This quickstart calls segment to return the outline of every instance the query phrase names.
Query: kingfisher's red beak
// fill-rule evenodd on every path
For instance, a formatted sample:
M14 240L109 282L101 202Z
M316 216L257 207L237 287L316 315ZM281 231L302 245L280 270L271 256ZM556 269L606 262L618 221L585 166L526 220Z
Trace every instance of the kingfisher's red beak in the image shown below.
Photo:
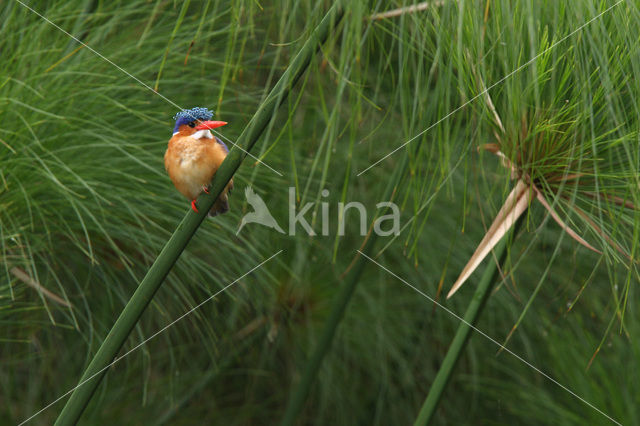
M217 128L225 125L229 123L222 121L203 121L203 122L194 128L197 130L208 130Z

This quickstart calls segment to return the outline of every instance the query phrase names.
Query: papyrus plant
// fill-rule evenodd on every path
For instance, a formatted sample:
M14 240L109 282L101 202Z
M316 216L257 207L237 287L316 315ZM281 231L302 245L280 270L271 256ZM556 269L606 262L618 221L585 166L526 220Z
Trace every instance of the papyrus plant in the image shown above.
M475 108L477 122L489 129L490 141L477 141L477 150L495 155L499 161L486 162L483 166L503 167L512 182L512 188L492 223L447 296L453 295L492 250L498 260L504 254L505 236L515 223L525 221L525 214L534 203L542 206L554 222L575 241L589 250L603 255L609 265L625 264L630 274L635 274L638 227L639 186L638 117L637 110L625 103L633 103L629 78L632 52L627 48L619 48L613 57L600 55L579 42L565 47L559 52L553 52L545 34L529 70L492 91L484 83L487 78L483 71L491 68L481 53L475 57L467 50L461 68L471 93L467 96L479 98ZM482 307L492 288L496 265L492 261L486 268L456 335L444 359L416 421L416 425L427 424L432 418L454 368L468 340L471 325L478 320ZM543 277L505 341L504 346L526 312L544 279ZM624 298L615 297L616 315L623 312L628 288L627 284ZM617 66L607 66L614 60Z
M493 135L492 142L478 144L478 149L495 154L507 170L515 184L475 252L449 292L448 297L455 293L508 230L532 203L539 203L556 223L573 239L588 249L604 255L610 263L622 262L629 266L633 258L635 244L634 231L637 221L638 191L638 140L634 121L627 123L611 119L612 99L622 98L628 80L623 77L613 80L611 75L604 76L596 69L580 84L576 84L575 55L571 50L553 64L549 53L541 56L536 79L515 96L497 109L489 92L485 92L483 108ZM482 78L475 68L471 74L479 91L485 90Z

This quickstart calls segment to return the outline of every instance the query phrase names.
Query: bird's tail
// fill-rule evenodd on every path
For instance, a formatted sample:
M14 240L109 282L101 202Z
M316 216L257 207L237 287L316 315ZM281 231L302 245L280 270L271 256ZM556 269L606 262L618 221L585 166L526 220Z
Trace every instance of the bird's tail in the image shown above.
M208 215L212 217L223 214L229 211L230 208L228 199L228 195L233 188L233 181L231 181L213 205L208 214Z
M228 212L230 208L229 205L228 198L227 194L222 194L216 201L213 205L208 214L209 216L213 217Z

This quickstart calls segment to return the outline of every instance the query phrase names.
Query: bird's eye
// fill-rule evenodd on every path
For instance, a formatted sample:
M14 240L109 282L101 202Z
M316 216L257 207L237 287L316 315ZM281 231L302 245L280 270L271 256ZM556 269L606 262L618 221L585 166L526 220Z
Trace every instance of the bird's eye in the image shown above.
M188 123L189 126L193 128L194 128L196 124L195 125L195 121L191 121L193 122Z

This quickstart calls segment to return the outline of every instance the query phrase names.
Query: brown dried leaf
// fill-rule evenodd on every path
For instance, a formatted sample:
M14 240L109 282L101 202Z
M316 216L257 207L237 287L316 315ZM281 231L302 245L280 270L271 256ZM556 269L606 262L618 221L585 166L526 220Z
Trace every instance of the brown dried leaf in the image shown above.
M70 303L54 293L50 291L41 285L34 279L25 272L25 271L18 267L13 267L10 271L14 276L27 285L33 288L47 298L61 305L68 307L73 307Z
M586 221L595 229L597 233L605 239L608 243L629 260L632 260L631 256L628 255L616 242L593 221L586 213L576 206L574 206L574 210Z
M416 4L395 9L384 12L378 13L370 16L369 19L374 20L380 20L400 16L406 14L413 13L426 10L430 7L438 7L442 6L445 2L445 0L436 0L434 1L426 1Z
M634 210L639 210L632 201L624 199L620 197L607 194L598 194L590 192L585 192L585 195L593 199L598 199L603 198L614 203L619 206L625 207Z
M534 185L532 186L536 194L537 200L543 205L550 214L553 219L562 227L567 234L582 245L591 250L597 253L602 254L602 252L593 247L569 227L557 214L548 203L544 197L539 189Z
M515 222L526 210L534 194L534 190L521 180L518 180L515 187L508 196L489 229L471 257L469 261L452 287L447 296L448 299L458 290L475 270L486 256L505 235Z
M488 143L478 146L478 150L482 149L497 155L500 151L500 145L496 143Z

